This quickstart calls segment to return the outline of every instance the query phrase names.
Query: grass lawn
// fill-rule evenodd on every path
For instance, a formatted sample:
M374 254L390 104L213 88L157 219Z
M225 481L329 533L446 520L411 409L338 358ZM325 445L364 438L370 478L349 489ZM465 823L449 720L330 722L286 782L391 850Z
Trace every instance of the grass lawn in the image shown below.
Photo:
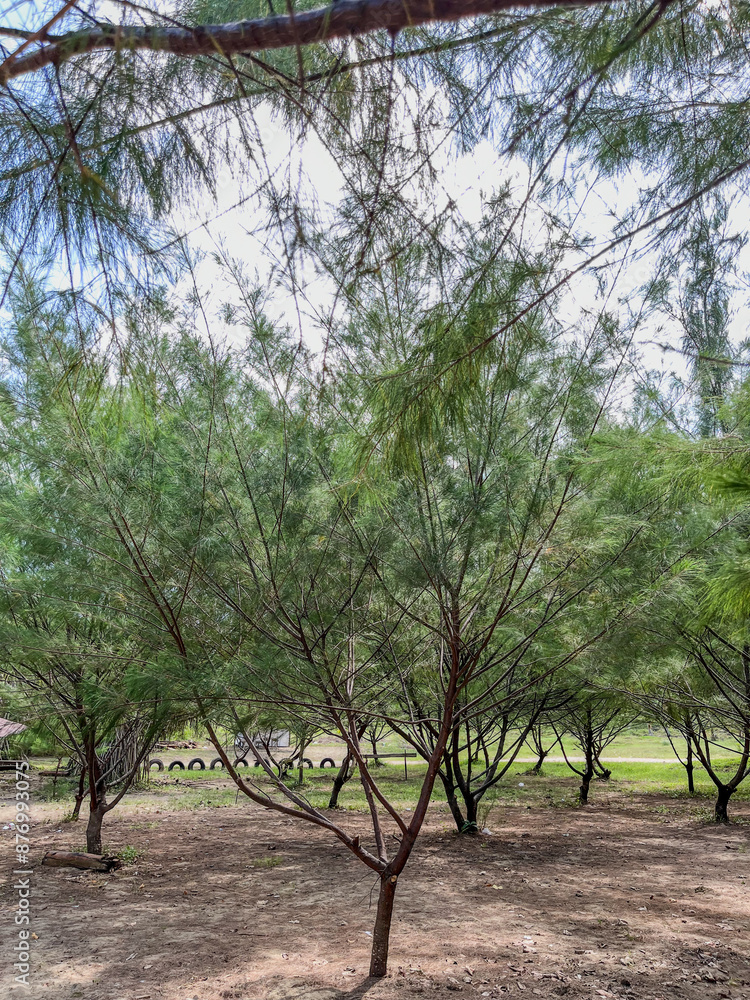
M684 799L708 819L713 808L714 786L702 771L696 768L695 775L696 794L687 797L685 771L679 763L626 762L611 764L612 776L607 782L596 780L591 784L590 801L594 806L615 799L621 804L632 798L652 798L656 807L662 808L665 798ZM233 806L247 800L222 771L196 770L188 772L152 772L150 781L135 789L126 798L131 807L153 810L167 805L171 809L215 808ZM578 808L576 800L579 780L563 763L546 764L540 776L528 775L528 765L516 763L499 783L486 794L480 812L482 822L494 805L544 807L559 809ZM403 761L389 761L376 770L377 780L384 794L401 810L412 809L417 800L425 764L409 761L409 778L404 780ZM304 795L317 808L327 808L334 770L313 768L305 770ZM43 779L37 793L38 799L66 807L73 802L73 782L58 778L55 788L52 779ZM367 810L363 789L355 776L343 788L339 800L340 808L351 811ZM439 780L435 787L433 808L445 808L445 797ZM750 782L733 795L733 802L750 800ZM253 777L270 790L271 783L253 769Z

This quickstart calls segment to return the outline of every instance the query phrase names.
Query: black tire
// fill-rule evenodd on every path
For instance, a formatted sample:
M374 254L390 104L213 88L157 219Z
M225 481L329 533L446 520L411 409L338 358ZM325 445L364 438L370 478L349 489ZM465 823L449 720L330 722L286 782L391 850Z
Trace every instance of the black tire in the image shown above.
M164 771L164 764L162 760L157 758L149 760L148 767L149 772L155 764L159 772Z
M302 762L305 767L309 768L313 768L313 764L311 760L307 758L303 758Z
M168 770L171 771L177 768L184 770L186 765L181 761L177 760L169 764Z
M214 769L218 767L223 769L224 765L223 762L220 758L216 758L210 762L210 769Z
M331 757L327 757L320 761L319 768L325 768L327 764L329 767L333 768L337 767L335 762Z
M188 770L194 770L196 765L200 770L205 770L205 763L202 758L193 758L188 764Z
M242 757L234 761L234 768L241 766L239 765L249 766L246 757Z

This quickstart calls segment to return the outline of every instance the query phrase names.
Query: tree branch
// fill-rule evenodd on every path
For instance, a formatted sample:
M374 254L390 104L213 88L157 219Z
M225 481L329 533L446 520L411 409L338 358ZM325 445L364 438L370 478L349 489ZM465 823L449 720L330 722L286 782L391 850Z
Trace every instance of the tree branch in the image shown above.
M14 54L0 66L0 86L6 85L10 79L35 72L47 65L59 65L75 56L98 50L147 50L164 52L183 57L223 54L229 55L314 44L337 38L357 36L384 29L394 35L405 28L438 22L449 22L521 8L574 8L606 5L612 0L566 0L556 3L551 0L340 0L330 6L287 16L278 16L217 25L199 25L192 28L149 25L112 25L104 28L71 32L21 59Z

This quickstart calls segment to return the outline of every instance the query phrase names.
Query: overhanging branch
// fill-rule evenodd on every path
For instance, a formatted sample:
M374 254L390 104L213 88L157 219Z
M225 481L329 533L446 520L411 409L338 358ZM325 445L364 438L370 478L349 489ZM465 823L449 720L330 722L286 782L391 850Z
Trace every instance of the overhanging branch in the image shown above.
M112 25L105 28L70 32L20 58L14 52L0 66L0 85L6 85L10 79L32 73L48 65L59 65L75 56L99 50L131 51L144 49L185 57L222 54L229 55L321 43L336 38L359 36L378 30L386 30L394 34L405 28L438 22L449 22L516 9L543 8L574 8L608 5L612 0L508 0L340 0L330 6L287 16L277 16L218 25L200 25L192 28L152 25Z

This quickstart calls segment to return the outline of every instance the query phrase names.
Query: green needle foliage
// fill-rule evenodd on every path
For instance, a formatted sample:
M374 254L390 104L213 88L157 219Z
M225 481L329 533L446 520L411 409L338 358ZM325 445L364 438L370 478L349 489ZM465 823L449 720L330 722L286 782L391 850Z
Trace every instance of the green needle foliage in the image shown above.
M279 14L262 1L180 3L155 11L125 3L86 0L49 25L47 40L27 37L60 9L29 7L29 23L0 23L6 54L0 100L0 132L6 154L0 180L0 242L8 270L15 271L24 258L50 258L72 291L96 300L114 322L116 289L128 277L148 288L153 272L185 259L184 237L198 217L226 211L226 198L254 213L247 225L259 237L287 288L303 303L303 268L319 268L344 289L358 293L385 261L377 242L384 234L403 235L407 219L439 254L442 226L459 215L451 193L440 191L438 179L463 154L487 155L484 194L497 197L512 178L513 207L501 224L504 244L519 247L535 212L560 232L558 251L543 247L556 281L569 283L588 255L596 258L597 280L607 283L624 262L605 250L610 242L638 270L646 245L651 256L640 286L647 301L690 247L695 233L717 211L717 196L733 207L742 204L746 165L748 12L745 2L706 4L696 0L518 9L446 23L437 18L393 31L347 28L347 37L258 49L224 48L214 26ZM200 51L156 44L171 33L215 40ZM332 276L333 242L359 244ZM17 64L48 50L61 57L15 75ZM97 33L122 42L76 53L76 46ZM600 194L608 208L593 218L582 208L590 192ZM301 17L315 5L305 0L283 11ZM325 14L331 20L348 15L340 5ZM125 41L128 32L142 32L143 44ZM473 276L479 287L489 272L480 267ZM708 242L720 250L722 236L712 233ZM408 256L412 238L394 250Z
M665 2L526 8L443 22L439 0L413 23L323 30L306 42L229 43L230 22L258 19L257 33L310 24L308 1L279 12L259 1L181 4L159 10L89 0L46 24L1 24L0 132L7 154L0 175L0 247L7 326L0 386L0 553L0 636L11 692L79 758L91 803L91 844L159 732L190 718L205 727L239 790L255 803L328 830L380 881L371 971L384 974L395 890L421 829L436 781L442 785L458 830L476 830L482 799L505 775L527 737L548 723L575 736L584 752L582 802L610 737L643 704L681 736L718 789L717 820L747 771L747 493L745 348L731 336L745 235L739 227L747 162L748 5ZM286 773L239 771L222 745L224 732L254 734L276 726L294 730L301 750L314 731L343 739L347 755L335 792L355 768L370 819L368 836L355 837ZM407 816L366 757L368 736L386 727L424 758L416 806ZM232 256L218 242L211 296L189 231L228 203L249 241ZM636 343L647 334L686 357L687 371L671 381L643 369ZM107 799L108 750L125 742L134 750L123 784ZM706 749L714 731L740 758L728 778ZM483 187L471 204L458 192L472 156ZM352 14L346 1L324 15L334 27Z

